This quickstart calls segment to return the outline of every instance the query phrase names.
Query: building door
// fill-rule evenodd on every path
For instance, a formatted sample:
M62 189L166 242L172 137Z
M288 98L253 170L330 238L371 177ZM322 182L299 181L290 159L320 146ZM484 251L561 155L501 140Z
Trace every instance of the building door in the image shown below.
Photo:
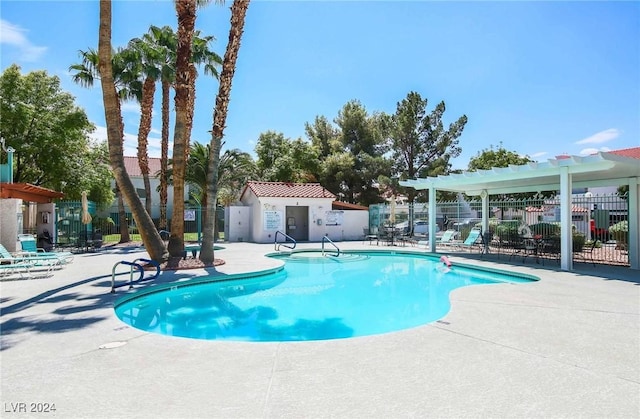
M309 239L308 210L308 206L286 206L286 234L288 235L297 241L306 241Z

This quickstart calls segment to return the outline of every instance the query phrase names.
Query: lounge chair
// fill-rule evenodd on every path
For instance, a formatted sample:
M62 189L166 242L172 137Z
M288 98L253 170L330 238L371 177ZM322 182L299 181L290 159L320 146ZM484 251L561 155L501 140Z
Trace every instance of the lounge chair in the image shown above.
M28 236L20 235L19 239L22 249L21 255L40 257L38 256L54 256L61 260L59 261L64 264L69 263L73 260L74 256L72 252L53 252L47 251L43 248L38 248L35 240L32 236Z
M455 240L455 236L456 237L458 232L455 230L446 230L443 234L440 240L436 241L436 246L449 247L455 247L459 246L459 242Z
M5 279L17 274L21 278L25 278L25 274L28 278L32 277L31 269L35 263L29 262L18 262L12 258L7 259L0 257L0 278Z
M467 237L464 242L459 245L462 248L468 248L470 252L471 251L473 247L477 245L479 240L483 240L481 238L481 230L475 228L470 231L468 236ZM482 242L480 242L480 245L482 245Z
M31 253L25 252L16 252L12 254L0 243L0 263L10 264L14 263L26 265L30 265L29 272L30 273L35 270L46 270L47 276L55 268L61 268L62 264L60 260L57 256L35 256Z

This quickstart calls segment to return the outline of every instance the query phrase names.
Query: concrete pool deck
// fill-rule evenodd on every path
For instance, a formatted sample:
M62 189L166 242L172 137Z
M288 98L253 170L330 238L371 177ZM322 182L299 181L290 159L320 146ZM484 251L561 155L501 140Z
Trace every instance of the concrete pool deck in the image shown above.
M1 380L0 412L2 417L123 418L264 418L339 417L350 418L427 417L545 417L636 418L640 416L640 272L618 267L580 265L580 272L569 273L529 262L523 265L450 255L453 264L462 262L532 274L542 279L533 283L465 287L451 293L451 310L443 319L425 326L388 334L340 340L275 343L252 343L190 340L145 333L121 323L113 313L113 302L128 292L125 287L110 295L111 269L115 262L146 256L141 248L114 248L76 256L73 262L49 278L0 282ZM273 251L273 244L224 243L215 256L227 262L216 270L229 274L271 267L277 262L260 256ZM161 273L160 282L178 281L207 274L200 270ZM343 249L386 249L358 242L337 243ZM36 413L48 404L55 404L55 413ZM302 248L319 248L317 244L298 245Z

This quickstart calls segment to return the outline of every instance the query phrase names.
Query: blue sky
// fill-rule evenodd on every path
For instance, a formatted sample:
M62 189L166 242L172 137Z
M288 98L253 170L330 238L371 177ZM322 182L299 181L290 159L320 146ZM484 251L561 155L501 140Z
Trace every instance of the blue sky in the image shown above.
M224 146L253 153L259 134L271 129L291 138L304 137L304 124L321 114L332 120L347 101L358 98L370 113L375 111L394 112L397 103L413 90L430 100L429 110L442 99L446 102L445 123L450 123L465 113L469 121L459 141L464 153L454 162L454 168L466 168L469 159L483 149L502 143L506 148L540 161L565 153L575 155L640 146L640 2L448 2L342 1L326 2L253 0L250 6L233 86ZM63 89L72 93L98 128L95 135L104 138L104 116L99 85L89 91L71 82L68 66L79 61L78 49L97 48L98 1L3 1L1 5L0 60L2 70L16 62L24 72L43 69L61 78ZM127 1L113 2L113 46L124 46L127 41L146 32L151 24L177 26L173 2L165 0ZM202 74L197 85L196 111L192 139L204 143L208 142L218 82ZM228 36L230 0L224 7L213 4L199 11L196 28L218 39L213 47L222 57ZM126 133L126 155L135 155L135 137L139 120L139 108L131 102L123 106ZM159 156L160 111L153 121L150 155Z

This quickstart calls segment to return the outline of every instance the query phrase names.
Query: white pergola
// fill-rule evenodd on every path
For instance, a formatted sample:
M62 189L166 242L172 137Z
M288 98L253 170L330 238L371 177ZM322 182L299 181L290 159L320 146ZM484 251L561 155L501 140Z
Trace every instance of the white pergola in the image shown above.
M401 186L412 187L417 190L429 190L429 237L435 237L436 219L436 190L461 192L471 196L480 196L482 200L482 221L483 231L488 231L489 219L489 195L556 190L560 193L561 251L561 269L572 271L572 208L571 201L573 188L579 188L628 185L629 219L629 260L631 269L640 270L640 159L604 152L583 157L577 156L563 156L543 162L534 162L523 165L514 165L504 168L496 168L443 176L412 179L400 182ZM435 252L436 244L434 240L429 240L429 251Z

